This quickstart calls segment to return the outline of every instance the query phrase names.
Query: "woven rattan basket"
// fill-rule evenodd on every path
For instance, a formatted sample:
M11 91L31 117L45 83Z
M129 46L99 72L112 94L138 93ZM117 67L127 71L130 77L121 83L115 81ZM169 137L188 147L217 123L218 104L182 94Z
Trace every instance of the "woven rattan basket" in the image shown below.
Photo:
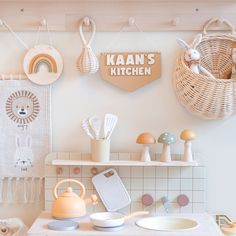
M207 22L204 27L202 40L197 48L201 55L201 65L214 75L215 79L201 74L193 73L184 60L184 56L183 54L178 57L174 75L174 88L178 99L183 106L192 113L207 119L224 119L236 113L236 80L232 79L229 79L231 74L233 64L232 59L232 48L236 48L236 36L234 28L230 22L223 18L223 23L230 27L231 33L227 34L217 33L211 34L207 33L208 27L213 23L220 20L215 18Z

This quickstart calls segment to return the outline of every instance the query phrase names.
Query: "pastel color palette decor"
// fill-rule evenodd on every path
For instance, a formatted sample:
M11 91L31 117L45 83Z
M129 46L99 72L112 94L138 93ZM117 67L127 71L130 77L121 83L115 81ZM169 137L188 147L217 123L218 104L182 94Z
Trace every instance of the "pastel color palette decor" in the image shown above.
M36 45L27 52L24 58L24 71L29 79L34 83L38 84L39 85L47 85L52 83L56 81L60 76L62 72L63 68L63 61L61 56L59 52L53 47L49 45Z

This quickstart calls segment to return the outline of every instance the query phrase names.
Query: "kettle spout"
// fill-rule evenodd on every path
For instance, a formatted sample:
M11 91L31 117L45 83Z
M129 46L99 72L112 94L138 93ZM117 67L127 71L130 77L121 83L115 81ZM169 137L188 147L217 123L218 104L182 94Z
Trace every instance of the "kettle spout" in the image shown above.
M87 205L87 204L92 202L94 206L95 205L98 204L98 200L97 202L98 199L96 195L94 194L91 195L86 199L84 201L86 205Z

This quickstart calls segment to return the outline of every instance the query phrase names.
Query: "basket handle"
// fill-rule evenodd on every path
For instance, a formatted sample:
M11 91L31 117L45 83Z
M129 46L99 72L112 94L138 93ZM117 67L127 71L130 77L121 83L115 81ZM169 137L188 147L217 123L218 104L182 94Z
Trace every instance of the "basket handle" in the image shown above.
M223 17L219 17L221 18L212 18L204 25L203 30L203 35L206 35L207 33L207 31L210 25L212 25L214 23L219 23L219 22L224 24L229 27L230 31L231 29L231 34L235 34L235 30L233 25L229 22L231 21L229 21Z

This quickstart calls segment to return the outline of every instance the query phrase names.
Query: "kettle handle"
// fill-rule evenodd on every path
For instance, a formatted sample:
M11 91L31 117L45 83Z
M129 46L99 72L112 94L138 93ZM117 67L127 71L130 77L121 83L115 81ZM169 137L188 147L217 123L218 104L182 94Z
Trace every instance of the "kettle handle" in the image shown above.
M67 182L73 182L79 185L81 189L80 196L78 196L82 199L84 198L85 194L85 187L80 181L73 179L65 179L60 181L54 186L53 191L53 196L56 200L58 198L57 189L59 186L60 185Z

